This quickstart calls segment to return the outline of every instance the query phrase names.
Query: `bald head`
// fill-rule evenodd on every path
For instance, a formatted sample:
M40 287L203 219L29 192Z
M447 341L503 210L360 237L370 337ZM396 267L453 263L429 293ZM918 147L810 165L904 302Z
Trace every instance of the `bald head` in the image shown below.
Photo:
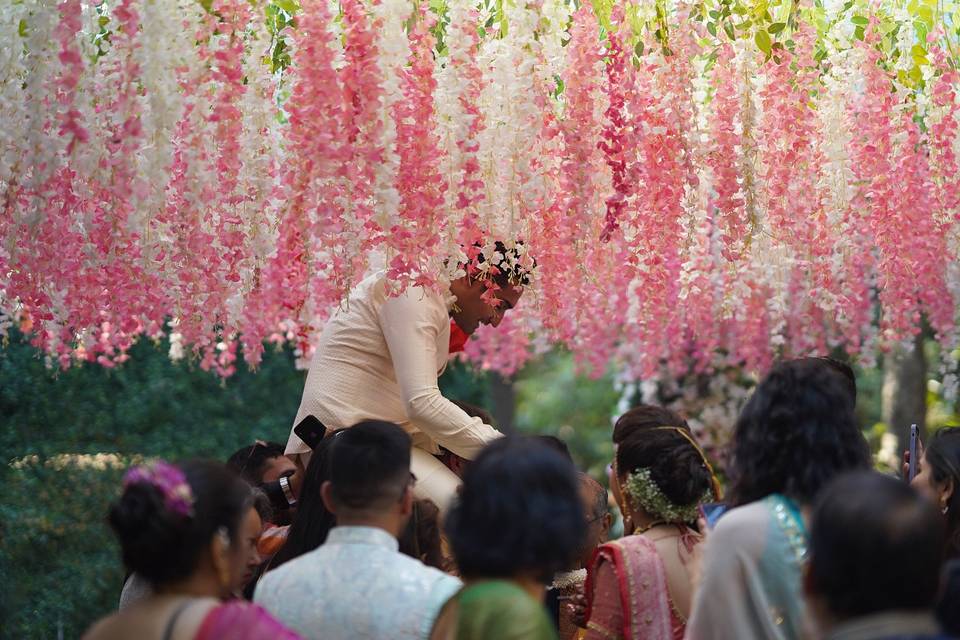
M607 491L603 486L590 476L584 473L579 473L579 488L585 516L588 525L585 543L579 562L579 567L586 567L589 563L595 548L606 541L612 519L607 506Z
M587 520L593 520L602 517L607 511L607 491L600 483L586 473L579 473L580 487L580 492Z

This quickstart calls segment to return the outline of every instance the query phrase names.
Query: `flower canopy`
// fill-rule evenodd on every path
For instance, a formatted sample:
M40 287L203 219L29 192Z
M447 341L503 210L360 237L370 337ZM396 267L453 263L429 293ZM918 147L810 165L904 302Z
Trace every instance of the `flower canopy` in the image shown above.
M480 251L491 257L501 240L536 274L519 308L498 328L468 343L468 357L509 373L550 342L565 344L596 372L614 359L634 377L725 360L764 370L774 358L842 348L859 355L907 339L927 323L944 343L953 346L960 289L960 13L950 0L802 0L602 0L580 4L563 0L270 0L17 0L0 7L0 327L15 322L63 367L78 359L115 365L139 336L169 335L174 356L193 350L203 366L230 375L240 347L248 364L257 365L266 341L291 341L305 357L324 319L367 272L385 268L396 292L412 284L444 289Z

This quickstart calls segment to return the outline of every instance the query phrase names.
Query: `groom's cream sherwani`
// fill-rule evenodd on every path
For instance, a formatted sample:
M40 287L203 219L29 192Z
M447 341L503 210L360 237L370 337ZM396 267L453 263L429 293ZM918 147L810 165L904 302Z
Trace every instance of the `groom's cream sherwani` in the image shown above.
M421 287L411 287L399 297L387 297L383 272L367 278L352 291L348 300L327 321L311 364L295 424L308 415L314 415L331 430L348 427L364 419L379 419L397 423L411 435L414 445L412 467L418 478L416 494L433 499L444 512L459 480L433 456L441 446L466 459L473 459L482 448L502 434L478 418L471 417L443 396L438 388L438 377L447 364L450 334L449 310L441 295ZM286 454L306 454L310 449L291 431Z

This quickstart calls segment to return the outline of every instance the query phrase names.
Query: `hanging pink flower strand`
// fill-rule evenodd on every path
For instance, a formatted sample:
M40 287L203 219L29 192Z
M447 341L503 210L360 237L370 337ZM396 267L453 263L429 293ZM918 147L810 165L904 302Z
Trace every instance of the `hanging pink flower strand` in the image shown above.
M407 278L415 284L432 286L437 275L431 268L431 252L436 251L444 226L443 205L446 186L433 161L440 153L434 130L435 126L432 97L436 87L431 60L433 37L429 31L434 19L423 4L410 32L411 50L409 67L401 72L403 99L395 104L393 115L397 131L397 151L400 158L400 167L396 186L400 196L400 208L388 232L386 242L391 254L387 273L390 278L397 280Z
M117 366L137 338L169 336L172 356L195 355L202 367L228 377L241 354L256 367L266 344L289 342L305 360L327 317L357 281L375 269L383 270L392 294L414 284L444 291L450 278L494 243L524 241L522 261L539 263L516 322L470 340L466 355L483 366L511 372L547 344L563 344L594 374L614 364L625 380L729 364L762 370L777 358L841 348L861 356L908 339L925 323L952 349L960 290L960 102L957 71L944 30L932 29L907 81L898 73L878 26L907 19L873 6L840 11L826 36L803 13L774 33L770 57L754 43L764 24L716 38L685 2L615 4L570 6L563 0L518 0L492 15L467 0L457 0L439 17L427 4L394 0L302 0L292 25L277 35L260 5L241 0L171 3L125 0L101 4L64 0L10 5L0 19L12 39L0 84L0 103L12 125L0 132L0 314L17 320L33 342L63 368L78 360ZM289 45L289 66L274 75L278 39Z

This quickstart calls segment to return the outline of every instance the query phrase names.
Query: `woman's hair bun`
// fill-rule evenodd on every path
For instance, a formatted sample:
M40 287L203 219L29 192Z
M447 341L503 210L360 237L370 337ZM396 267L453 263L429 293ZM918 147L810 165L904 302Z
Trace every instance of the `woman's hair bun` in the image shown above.
M150 466L133 467L125 476L123 493L108 511L108 521L120 543L123 561L128 570L135 572L155 586L166 584L187 578L196 568L200 557L219 529L226 528L230 537L234 540L242 516L253 503L251 487L222 464L212 461L195 460L175 466L158 461Z
M124 562L130 570L149 576L154 573L153 568L157 561L164 561L164 554L176 540L178 526L165 507L163 495L156 487L145 483L136 483L127 487L118 501L113 504L109 512L108 521L117 535L123 550Z
M617 462L620 474L628 474L643 469L649 470L650 476L670 503L680 508L698 504L712 488L712 474L702 453L679 428L646 429L631 435L618 447Z

